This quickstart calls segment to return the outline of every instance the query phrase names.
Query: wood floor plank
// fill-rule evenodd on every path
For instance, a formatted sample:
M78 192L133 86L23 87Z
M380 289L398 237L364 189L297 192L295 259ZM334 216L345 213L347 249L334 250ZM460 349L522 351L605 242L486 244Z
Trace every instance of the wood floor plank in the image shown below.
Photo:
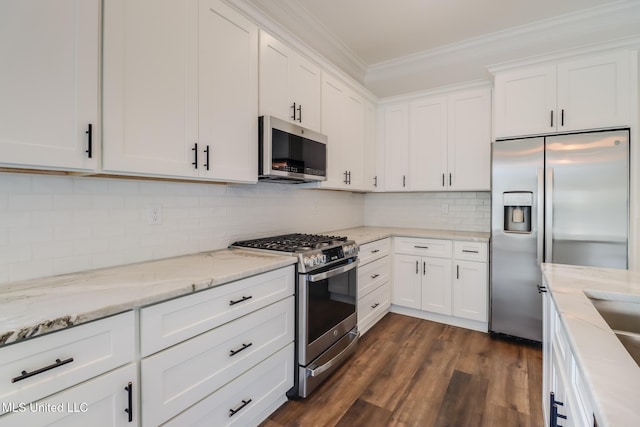
M487 334L390 313L374 326L360 341L356 353L308 398L289 401L262 423L260 427L327 427L338 426L365 427L376 426L415 427L452 426L505 426L542 427L541 387L542 377L542 353L540 348L494 338ZM464 407L455 406L465 403Z

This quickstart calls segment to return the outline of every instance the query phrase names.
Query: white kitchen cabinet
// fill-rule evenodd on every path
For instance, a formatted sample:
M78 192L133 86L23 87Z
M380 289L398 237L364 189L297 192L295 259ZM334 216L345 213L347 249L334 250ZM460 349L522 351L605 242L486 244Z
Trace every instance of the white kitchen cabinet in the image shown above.
M380 165L383 161L384 150L380 149L376 135L376 107L371 101L364 100L365 116L365 133L363 151L364 149L364 180L362 189L366 191L378 191L383 188L383 173L384 167Z
M53 2L33 0L5 0L0 3L0 55L3 64L0 68L0 160L0 166L36 169L51 169L91 171L97 169L100 150L99 95L100 19L100 0L62 0Z
M488 327L488 287L487 242L455 241L435 239L396 237L394 243L393 295L391 311L399 313L486 332Z
M388 313L391 299L390 290L391 264L389 255L390 251L390 239L387 238L361 245L359 253L360 263L358 270L358 300L357 305L358 329L361 335L365 334L372 326Z
M320 132L321 126L321 72L319 68L289 47L264 31L260 31L260 64L259 107L260 115L271 115L315 131Z
M118 315L77 326L6 346L0 347L0 376L8 380L0 382L0 401L9 404L29 403L33 402L133 361L135 356L135 320L133 311L129 311ZM0 414L6 411L8 407L0 406Z
M410 102L382 107L383 124L380 131L384 141L386 159L385 170L385 190L390 191L485 191L490 189L490 123L491 101L489 88L480 88L460 90L435 96L426 96Z
M409 107L407 103L403 103L380 107L378 126L379 133L382 137L384 148L384 191L402 191L408 189L409 182Z
M494 105L495 133L496 138L580 130L616 126L628 126L630 121L631 102L630 93L631 87L630 66L636 57L635 53L624 51L616 51L607 53L592 54L555 63L502 71L495 73L495 96Z
M241 419L247 421L268 415L264 408L273 409L285 401L285 392L293 386L292 366L295 318L294 297L294 267L290 266L215 287L201 292L142 308L140 316L141 321L140 336L142 358L140 366L142 426L156 426L168 421L182 425L201 422L215 409L218 418L220 409L229 418L229 409L237 409L241 401L231 402L243 392L236 385L246 383L246 374L278 353L274 374L251 375L251 405L247 404L244 412L252 415L232 417L229 422ZM288 377L281 374L284 364L292 369ZM226 410L222 406L233 404Z
M134 427L139 425L137 390L138 385L136 364L132 363L33 403L16 407L13 412L0 416L0 424L4 427L29 427L52 426L77 427L93 426Z
M321 183L321 187L327 188L361 190L364 185L364 160L365 122L365 100L343 82L323 72L322 77L322 133L327 136L327 180Z
M168 1L159 6L151 0L106 0L104 7L104 64L103 81L104 121L103 168L106 172L244 182L257 182L257 87L258 29L254 24L219 0L187 1Z
M545 425L580 426L594 425L594 415L591 396L586 382L580 368L577 364L567 335L552 297L548 291L543 293L543 385L542 400ZM555 408L551 407L553 401L558 402Z

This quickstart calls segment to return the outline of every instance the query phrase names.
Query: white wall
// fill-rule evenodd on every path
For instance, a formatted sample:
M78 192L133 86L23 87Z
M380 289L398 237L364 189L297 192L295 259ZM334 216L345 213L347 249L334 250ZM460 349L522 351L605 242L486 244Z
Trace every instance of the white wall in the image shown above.
M301 189L279 184L229 185L39 175L2 173L0 177L0 283L60 274L223 248L236 240L292 232L321 232L363 225L365 195L341 192ZM148 225L147 220L148 205L162 205L162 225Z
M490 192L432 192L430 193L375 193L367 194L365 201L365 225L372 226L385 226L410 227L450 230L490 232ZM443 205L447 205L448 214L443 212Z

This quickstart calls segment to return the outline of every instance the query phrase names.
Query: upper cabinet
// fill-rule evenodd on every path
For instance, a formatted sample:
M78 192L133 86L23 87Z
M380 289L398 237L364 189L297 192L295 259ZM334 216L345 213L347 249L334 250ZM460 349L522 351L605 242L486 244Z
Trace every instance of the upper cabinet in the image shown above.
M495 89L494 110L495 138L580 130L605 127L630 125L630 93L631 89L630 72L631 54L626 51L616 51L610 53L589 55L573 60L569 60L558 63L503 71L495 73Z
M3 0L0 4L0 106L0 166L40 169L93 170L97 169L100 150L98 81L99 69L100 0L60 0L53 2L30 0Z
M379 133L384 141L385 163L385 191L487 191L490 187L490 138L491 109L490 88L482 87L451 92L446 94L422 97L409 102L396 103L382 106L379 113Z
M328 136L327 149L327 180L321 183L322 188L342 189L362 191L365 186L364 149L367 136L371 137L371 132L367 131L367 124L374 126L367 117L367 111L370 107L369 103L343 82L323 72L322 79L322 133Z
M319 132L321 128L321 72L319 68L283 43L263 31L260 31L260 102L259 109L260 115L271 115Z
M117 173L194 178L238 182L257 182L257 137L258 29L254 24L219 0L183 1L173 0L157 5L153 0L104 0L104 71L103 75L104 129L103 170Z

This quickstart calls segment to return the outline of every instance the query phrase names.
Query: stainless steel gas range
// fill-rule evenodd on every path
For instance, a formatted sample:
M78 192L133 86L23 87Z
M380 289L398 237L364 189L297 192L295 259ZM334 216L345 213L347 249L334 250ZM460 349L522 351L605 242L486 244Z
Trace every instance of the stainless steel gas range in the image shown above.
M297 368L295 386L288 395L306 397L346 359L356 350L359 334L357 327L357 283L358 247L355 242L343 237L303 234L289 234L280 236L235 242L231 247L293 255L298 257L296 295L297 324L296 328Z

